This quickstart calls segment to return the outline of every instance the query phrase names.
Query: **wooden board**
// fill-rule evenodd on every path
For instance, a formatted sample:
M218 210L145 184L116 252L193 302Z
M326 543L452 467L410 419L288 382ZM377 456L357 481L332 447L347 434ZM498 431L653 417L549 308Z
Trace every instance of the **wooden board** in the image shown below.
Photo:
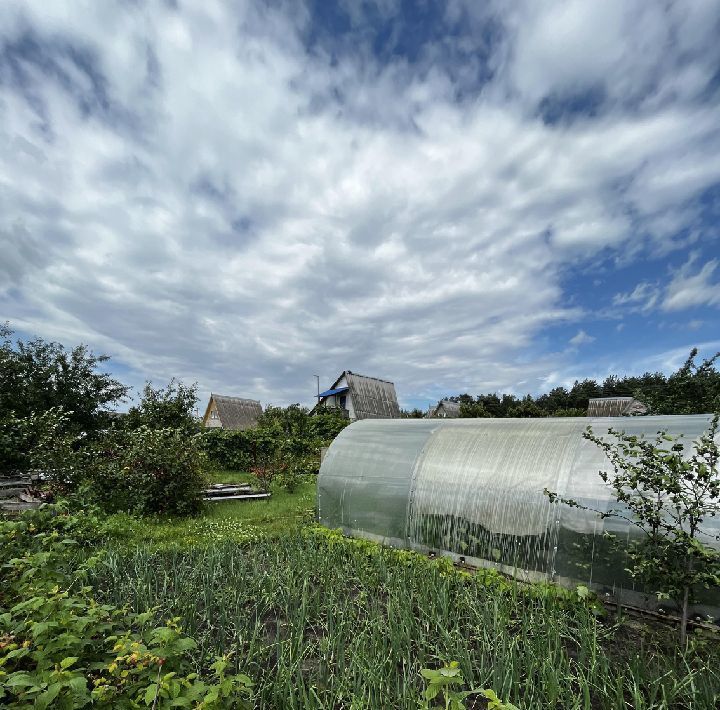
M215 496L205 497L204 500L211 502L219 502L233 500L248 500L265 499L270 497L271 493L253 493L251 494L232 495L224 496Z

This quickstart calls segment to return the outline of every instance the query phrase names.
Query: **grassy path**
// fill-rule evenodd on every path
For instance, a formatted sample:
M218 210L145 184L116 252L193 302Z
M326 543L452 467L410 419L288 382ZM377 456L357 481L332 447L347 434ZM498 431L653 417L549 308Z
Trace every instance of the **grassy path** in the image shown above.
M277 486L272 488L272 497L268 500L208 503L205 512L197 518L184 519L152 518L140 520L122 514L112 516L111 521L117 531L117 536L123 538L130 544L145 544L160 548L179 546L214 544L226 541L241 543L253 542L265 536L298 529L314 519L316 482L312 480L299 486L293 494ZM212 483L257 483L252 474L227 471L216 471L209 476Z

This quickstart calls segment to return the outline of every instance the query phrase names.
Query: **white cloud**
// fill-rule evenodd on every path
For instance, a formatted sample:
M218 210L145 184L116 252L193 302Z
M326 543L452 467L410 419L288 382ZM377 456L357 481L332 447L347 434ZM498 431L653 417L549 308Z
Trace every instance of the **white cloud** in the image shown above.
M583 330L579 330L576 335L572 337L569 341L570 345L577 347L594 342L596 339L595 337L590 335Z
M667 289L662 305L664 311L674 311L699 306L715 306L720 305L720 281L713 280L713 276L718 265L718 260L714 259L706 262L697 271L696 266L697 257L693 255L675 274Z
M652 309L657 304L661 294L660 289L654 284L647 282L640 282L631 292L623 293L617 293L613 298L613 305L620 306L628 305L642 311L646 312Z
M666 18L636 3L627 16L618 2L600 16L578 2L530 12L521 26L521 14L494 8L507 36L496 48L494 79L471 100L454 101L457 78L440 62L413 67L404 58L382 65L367 54L332 56L321 47L308 54L303 44L310 19L300 4L266 6L210 0L180 3L75 3L11 0L0 5L0 42L12 43L22 79L0 82L0 248L11 256L0 265L0 315L27 331L71 342L84 339L135 369L135 380L181 376L209 389L276 402L311 399L316 371L328 382L344 367L395 380L402 396L433 396L438 391L510 389L520 379L531 389L564 355L526 357L539 333L553 324L579 321L582 311L567 306L562 287L563 270L612 248L630 259L675 247L673 232L653 227L689 210L693 199L720 177L717 107L693 101L673 65L654 81L655 42L675 31L680 49L708 35L694 10L682 21L674 9ZM535 101L605 77L619 82L617 93L643 101L642 111L614 104L592 124L547 125L532 112ZM103 100L88 73L62 47L83 47L103 79ZM709 61L705 56L682 69L700 87ZM16 49L29 27L38 45L30 52ZM634 45L633 17L649 32L644 43ZM570 343L591 342L582 329ZM674 295L663 303L683 302L688 296ZM382 6L389 17L397 8L390 2Z

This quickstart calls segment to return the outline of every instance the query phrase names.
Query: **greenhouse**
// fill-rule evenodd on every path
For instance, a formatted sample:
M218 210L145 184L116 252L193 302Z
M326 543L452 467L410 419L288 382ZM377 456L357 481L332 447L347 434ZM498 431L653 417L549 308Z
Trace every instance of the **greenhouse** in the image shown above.
M622 545L638 532L631 524L619 518L602 518L596 513L549 501L545 488L602 512L617 505L598 473L611 467L601 448L581 436L589 424L602 437L610 428L653 438L660 429L681 440L689 457L693 442L710 427L711 415L685 415L612 418L365 420L350 425L336 438L325 456L318 480L318 518L325 526L342 529L346 534L368 538L388 545L445 555L475 567L492 567L526 581L551 581L571 587L582 584L623 603L644 604L651 602L626 571ZM705 597L700 608L709 614L720 608L720 596L715 592ZM720 534L720 521L711 520L706 529L714 535Z

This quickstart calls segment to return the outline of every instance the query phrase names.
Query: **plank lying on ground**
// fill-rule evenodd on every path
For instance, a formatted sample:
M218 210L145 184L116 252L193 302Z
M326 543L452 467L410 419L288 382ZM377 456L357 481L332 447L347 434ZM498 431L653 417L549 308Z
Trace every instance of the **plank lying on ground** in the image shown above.
M0 511L9 512L20 512L38 507L43 501L30 502L10 501L6 501L0 504Z
M248 483L215 483L208 487L214 489L221 490L229 488L241 487L242 488L250 488L252 484Z
M9 498L15 498L26 491L30 487L26 485L21 487L0 487L0 499Z
M209 496L204 498L204 500L212 502L219 502L231 500L239 500L262 499L268 498L272 495L269 493L257 493L253 494L230 495L222 497L220 496Z
M251 486L239 486L237 487L231 487L220 489L205 489L204 492L206 496L216 497L220 496L236 494L243 492L247 493L251 493Z
M31 485L32 481L29 476L26 478L0 478L0 488L14 487L19 486L27 487Z

